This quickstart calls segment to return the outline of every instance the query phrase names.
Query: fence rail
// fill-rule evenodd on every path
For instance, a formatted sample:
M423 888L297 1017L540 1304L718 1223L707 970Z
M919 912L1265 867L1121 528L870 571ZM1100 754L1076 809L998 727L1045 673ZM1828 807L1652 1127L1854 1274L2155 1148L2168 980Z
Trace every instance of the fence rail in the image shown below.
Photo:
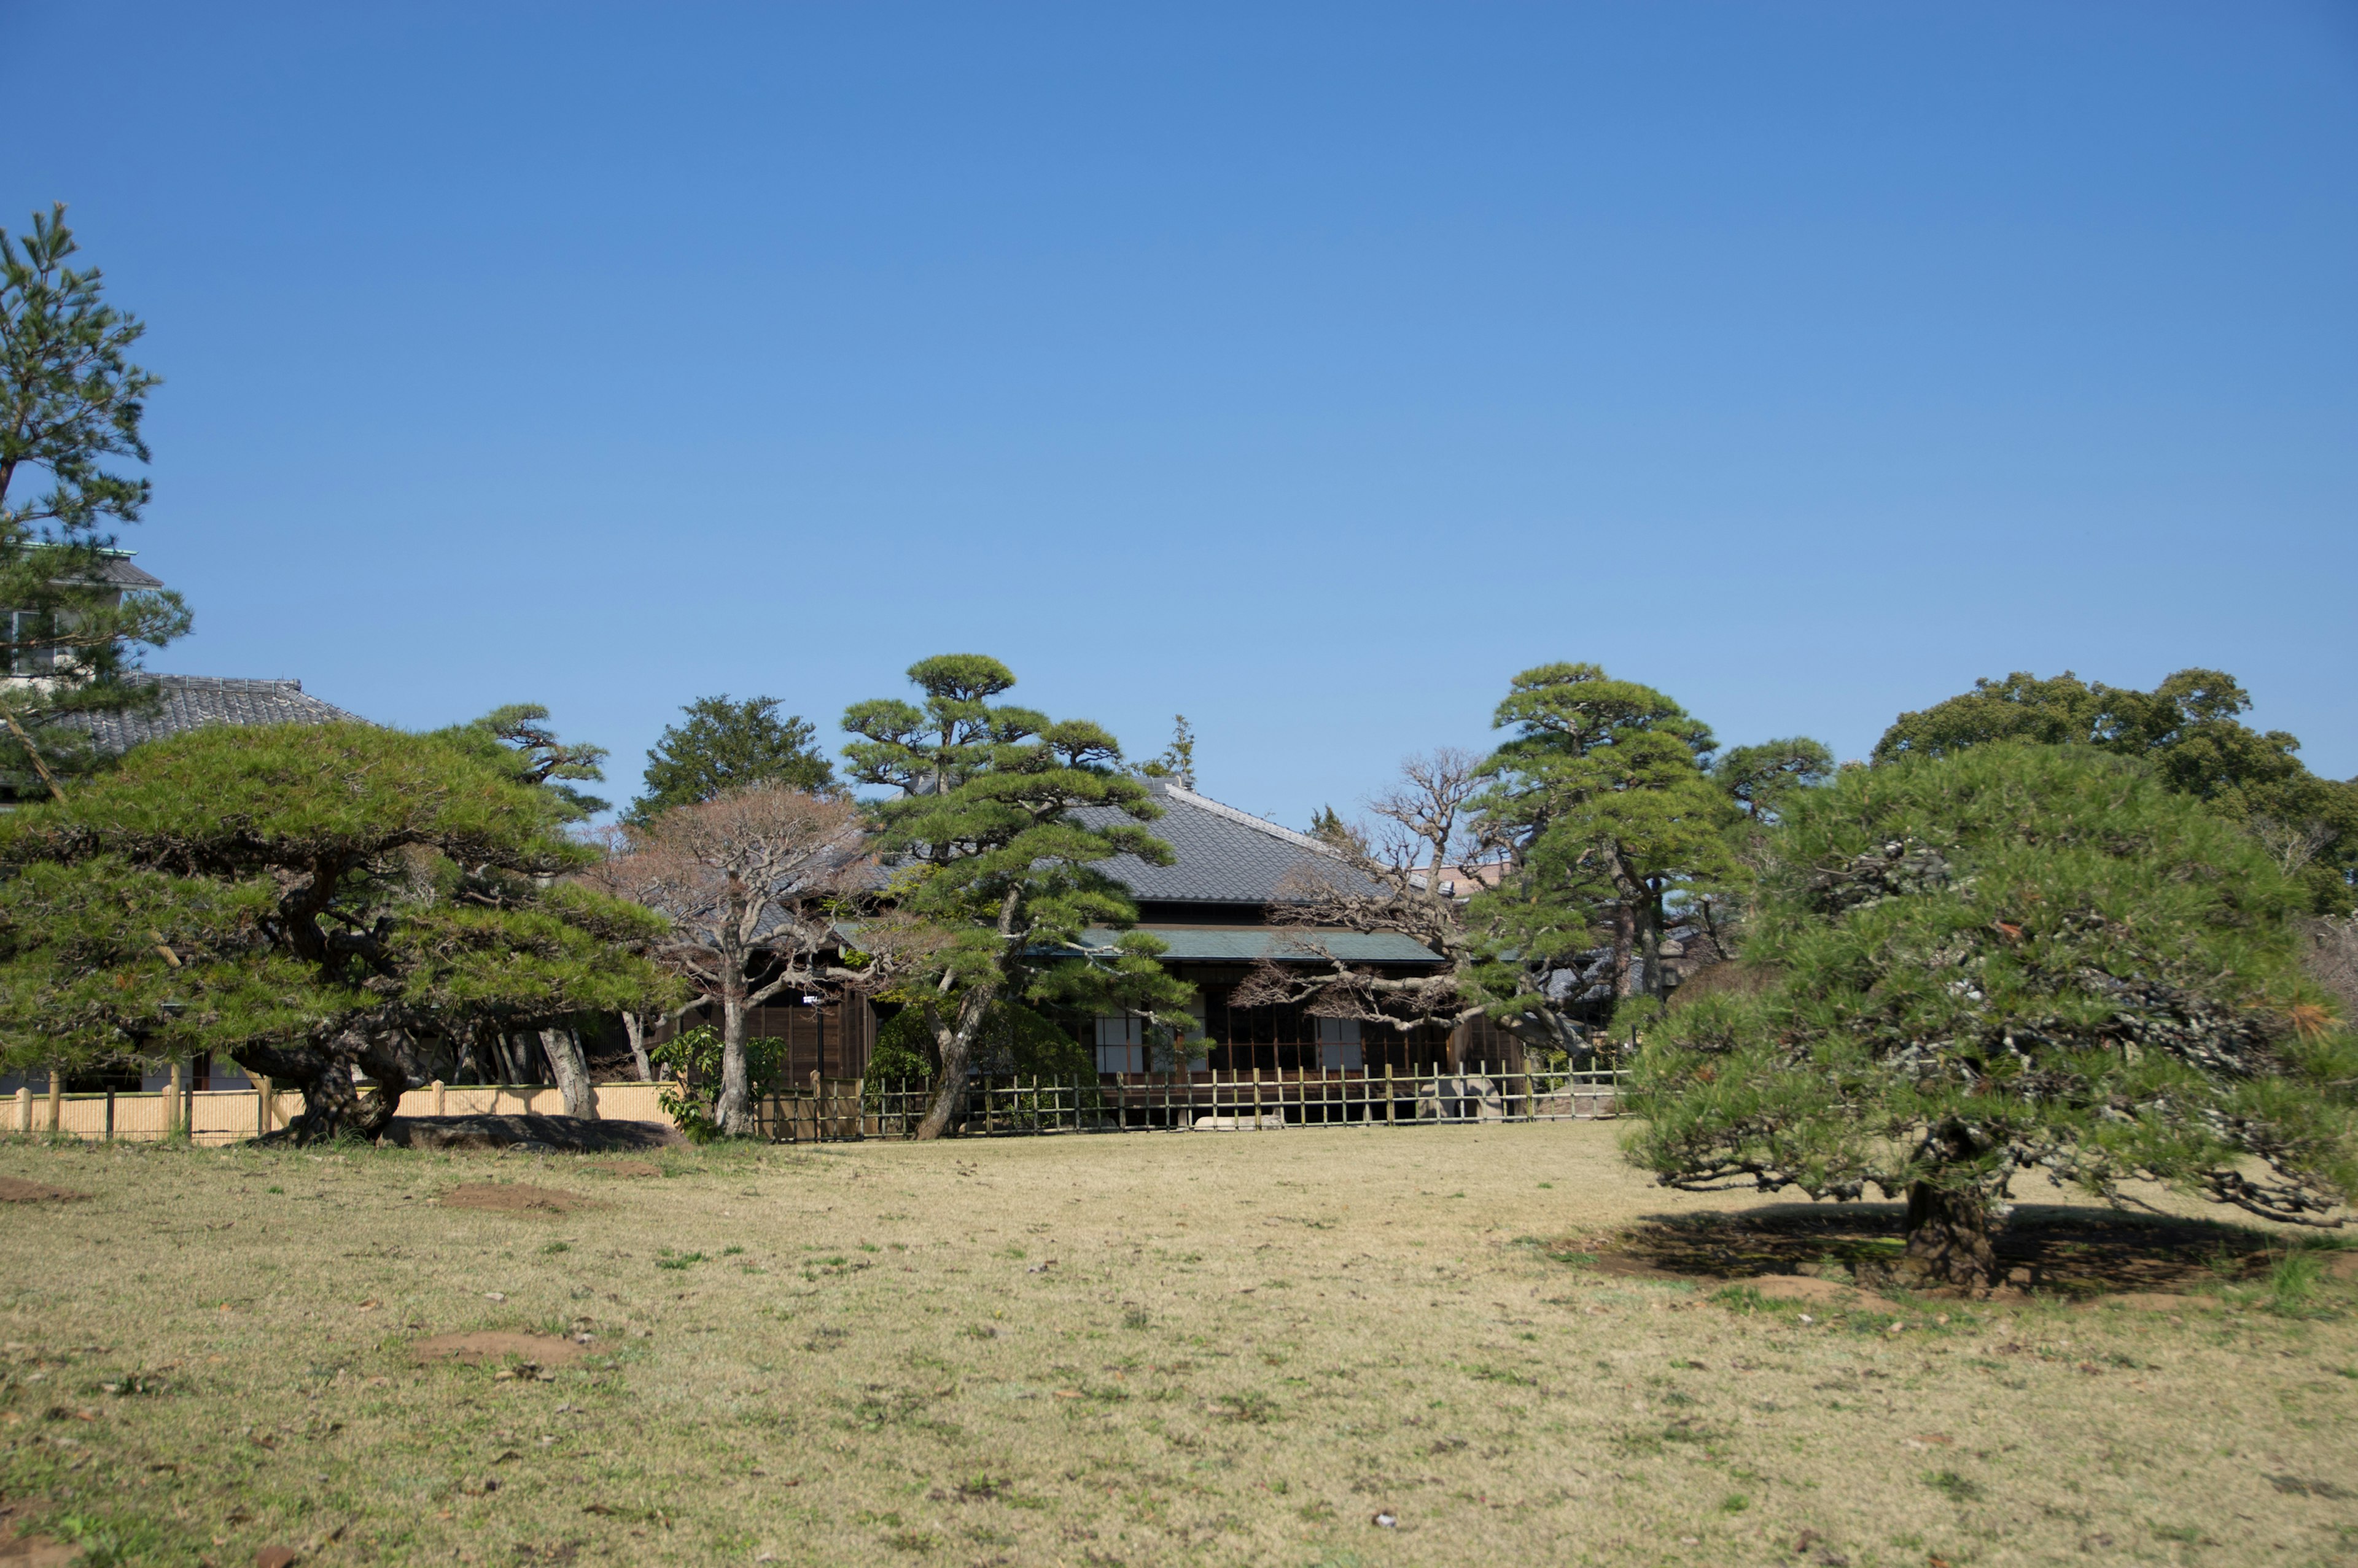
M1251 1131L1325 1126L1405 1126L1605 1119L1618 1115L1627 1074L1610 1071L1509 1070L1487 1066L1463 1072L1270 1071L1129 1076L1116 1079L1065 1076L970 1077L957 1116L968 1137L1149 1130ZM937 1085L914 1080L827 1079L814 1072L806 1085L776 1088L763 1099L758 1118L763 1135L779 1142L910 1137L934 1104Z

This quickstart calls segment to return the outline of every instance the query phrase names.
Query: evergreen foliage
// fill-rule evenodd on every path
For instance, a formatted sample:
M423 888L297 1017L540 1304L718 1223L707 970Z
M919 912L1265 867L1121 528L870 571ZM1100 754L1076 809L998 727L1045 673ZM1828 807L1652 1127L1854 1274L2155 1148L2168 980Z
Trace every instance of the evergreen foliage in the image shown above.
M1182 788L1193 792L1195 788L1195 741L1192 727L1183 713L1174 717L1173 741L1162 754L1141 764L1137 771L1143 777L1171 779Z
M581 821L609 807L610 802L575 787L582 782L603 782L602 762L609 753L604 747L560 741L549 723L550 710L539 704L505 705L467 724L434 732L436 737L522 783L540 788L565 805L568 820Z
M1736 871L1726 835L1735 814L1727 794L1714 784L1702 765L1715 746L1710 730L1654 688L1612 678L1594 664L1559 664L1537 667L1516 676L1493 724L1516 730L1485 765L1494 783L1478 802L1484 838L1512 849L1515 871L1499 891L1478 897L1473 914L1528 977L1596 946L1600 930L1610 946L1613 995L1663 994L1661 948L1675 904L1704 895ZM1507 972L1485 968L1485 982L1502 995L1513 990Z
M2344 914L2358 904L2358 784L2319 778L2298 759L2299 740L2284 730L2255 731L2237 718L2252 707L2248 693L2224 671L2191 668L2176 672L2149 693L2082 682L2070 672L2047 680L2018 671L2002 680L1978 679L1974 690L1900 717L1879 741L1873 756L1878 765L1909 756L1942 756L1999 739L2082 746L2149 761L2163 782L2250 827L2286 872L2299 880L2316 914Z
M2034 1171L2109 1198L2131 1179L2152 1178L2278 1219L2315 1221L2358 1191L2358 1041L2300 966L2302 892L2244 832L2167 785L2156 768L2085 747L1991 743L1840 773L1829 787L1789 798L1743 957L1776 979L1756 995L1715 990L1671 1009L1636 1064L1644 1123L1628 1152L1666 1184L1693 1189L1742 1184L1850 1200L1871 1189L1909 1199L1913 1266L1954 1283L1986 1284L1993 1263L1988 1236L2017 1178Z
M993 1003L1003 1000L1064 1005L1081 1011L1130 1010L1181 1029L1191 989L1165 975L1156 959L1163 945L1130 929L1137 913L1127 891L1097 863L1126 852L1153 864L1170 864L1173 852L1142 826L1161 814L1148 788L1121 768L1119 742L1098 726L990 700L1015 686L1012 672L989 656L956 654L921 661L908 671L923 702L879 698L848 709L842 728L858 738L844 750L856 781L899 792L877 809L877 851L899 861L892 916L863 926L860 944L895 979L885 999L908 1003L925 1017L943 1071L942 1088L919 1136L939 1137L955 1116L979 1035ZM1109 807L1130 821L1089 827L1072 815L1081 807ZM1091 927L1122 934L1083 955L1080 945Z
M205 729L146 744L62 800L0 816L0 1062L80 1065L217 1052L306 1094L298 1137L381 1127L403 1091L427 1080L467 1031L643 1005L665 991L661 977L633 950L660 933L661 920L633 905L552 878L594 854L561 835L567 804L443 740L351 724ZM375 1080L376 1103L362 1102L354 1076Z
M1821 742L1802 736L1728 749L1717 756L1710 770L1712 780L1755 821L1775 821L1782 803L1793 791L1821 784L1833 776L1836 767L1831 751Z
M626 819L639 826L675 807L714 800L727 794L769 784L805 793L825 793L835 786L832 764L814 745L815 727L796 715L779 716L780 698L760 696L734 703L725 694L693 700L684 710L684 721L666 727L647 756L644 795L632 804Z
M39 677L0 682L0 793L22 795L54 791L56 777L86 770L99 760L74 719L98 714L154 709L157 691L133 679L141 646L161 646L188 632L190 617L179 595L165 590L119 592L103 579L117 553L111 525L135 522L150 493L149 481L115 471L109 459L148 460L141 428L147 394L159 381L127 357L145 326L103 301L101 271L67 265L78 249L59 205L15 239L0 229L0 675Z

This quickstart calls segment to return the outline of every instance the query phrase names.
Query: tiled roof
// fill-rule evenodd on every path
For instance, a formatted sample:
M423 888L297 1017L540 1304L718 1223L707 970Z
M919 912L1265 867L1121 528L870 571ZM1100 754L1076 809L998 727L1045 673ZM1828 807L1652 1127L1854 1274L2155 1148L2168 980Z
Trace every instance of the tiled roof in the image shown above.
M122 589L145 589L163 587L163 580L135 566L127 558L130 552L109 552L102 557L100 566L92 575L92 581Z
M163 689L163 707L152 715L101 714L73 717L59 722L86 730L103 751L119 752L144 742L211 724L260 725L292 723L364 722L356 716L304 693L299 680L149 675L132 677L137 684L152 684Z
M1171 846L1176 857L1174 864L1158 868L1126 854L1098 864L1140 899L1250 904L1286 901L1279 890L1291 873L1306 867L1328 881L1356 892L1374 892L1374 887L1349 870L1319 840L1161 780L1144 781L1165 813L1144 827ZM1089 827L1140 825L1111 806L1074 811L1073 816Z

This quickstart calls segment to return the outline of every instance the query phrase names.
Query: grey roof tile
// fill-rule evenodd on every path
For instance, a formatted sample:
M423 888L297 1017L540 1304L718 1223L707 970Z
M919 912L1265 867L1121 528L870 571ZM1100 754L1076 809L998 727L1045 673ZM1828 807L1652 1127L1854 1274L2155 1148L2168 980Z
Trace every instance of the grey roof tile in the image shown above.
M1140 899L1249 904L1285 901L1280 890L1291 873L1308 867L1329 881L1356 891L1375 891L1316 839L1162 780L1144 780L1165 814L1144 827L1172 847L1177 860L1168 867L1152 866L1129 854L1098 863ZM1077 809L1073 816L1089 827L1139 825L1110 806Z
M292 723L364 722L357 716L304 693L300 680L144 675L132 677L135 682L162 687L163 708L152 715L100 714L72 717L59 722L89 731L102 749L114 752L211 724L260 725Z

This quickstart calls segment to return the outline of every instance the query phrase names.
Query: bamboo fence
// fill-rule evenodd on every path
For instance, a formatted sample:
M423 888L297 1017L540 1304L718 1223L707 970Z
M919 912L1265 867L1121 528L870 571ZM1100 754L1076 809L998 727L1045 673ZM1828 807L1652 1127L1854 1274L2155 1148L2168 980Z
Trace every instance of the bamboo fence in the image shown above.
M1245 1131L1344 1126L1390 1127L1603 1119L1617 1116L1627 1074L1608 1071L1535 1070L1485 1067L1470 1071L1266 1071L1130 1076L1119 1078L974 1076L964 1092L957 1116L968 1137L1159 1130ZM911 1137L932 1106L938 1087L929 1081L824 1078L815 1072L805 1085L773 1087L758 1108L762 1134L780 1142Z

